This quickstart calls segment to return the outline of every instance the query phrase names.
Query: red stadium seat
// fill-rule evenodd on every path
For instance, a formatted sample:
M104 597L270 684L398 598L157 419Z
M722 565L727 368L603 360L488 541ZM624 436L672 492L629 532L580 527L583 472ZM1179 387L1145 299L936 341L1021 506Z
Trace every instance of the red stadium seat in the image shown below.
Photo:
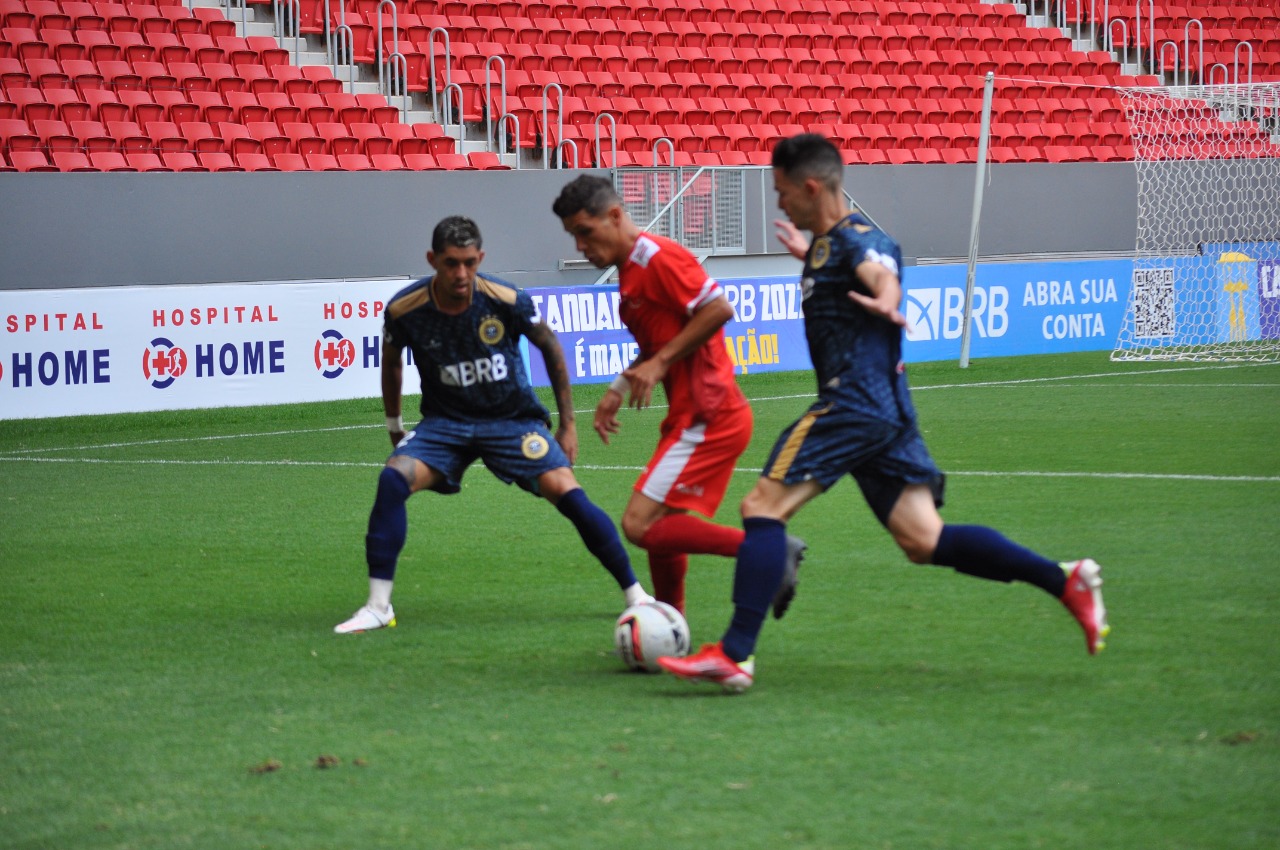
M230 155L222 151L207 151L196 154L199 164L209 171L214 172L245 171L246 169L233 160Z
M508 170L511 168L502 162L496 153L485 151L479 151L468 154L467 157L470 165L479 170Z
M343 170L351 171L372 170L377 170L372 163L369 157L362 153L352 153L350 154L343 154L336 157L338 166Z
M98 151L92 152L88 155L91 163L96 170L107 172L119 172L123 171L134 172L138 170L127 162L124 154L119 151Z
M407 168L417 171L424 170L443 170L443 166L438 163L434 155L427 153L412 153L403 155L403 161Z
M400 155L393 153L385 153L379 154L375 153L369 157L374 168L381 171L402 170L410 170Z
M273 165L268 157L264 154L257 152L242 152L235 158L235 162L246 171L277 171L281 170Z
M204 172L210 170L199 163L194 154L187 151L162 151L159 155L163 163L169 168L174 171L197 172Z

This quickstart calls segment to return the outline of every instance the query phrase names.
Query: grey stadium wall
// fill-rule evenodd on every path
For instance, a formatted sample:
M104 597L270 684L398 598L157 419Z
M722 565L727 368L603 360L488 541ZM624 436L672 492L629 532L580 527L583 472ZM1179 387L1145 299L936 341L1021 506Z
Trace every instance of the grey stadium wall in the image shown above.
M82 173L11 173L0 176L0 290L417 276L427 270L424 256L433 223L449 213L472 216L485 233L486 270L524 286L590 283L599 273L582 265L549 206L571 171L528 170L497 172ZM985 194L979 253L981 257L1132 254L1136 227L1135 173L1133 163L994 164ZM968 251L975 167L971 165L862 166L846 168L846 189L901 244L908 262L966 258ZM742 276L777 274L796 265L780 253L767 223L778 215L766 169L758 180L746 180L747 256L713 260L712 274Z

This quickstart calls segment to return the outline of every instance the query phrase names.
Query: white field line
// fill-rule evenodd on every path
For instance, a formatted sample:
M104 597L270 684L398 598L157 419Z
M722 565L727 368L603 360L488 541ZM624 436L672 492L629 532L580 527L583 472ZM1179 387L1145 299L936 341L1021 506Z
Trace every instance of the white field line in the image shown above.
M211 459L201 460L142 459L121 459L70 457L55 458L37 457L0 456L0 462L53 463L79 463L105 465L211 466L304 467L329 468L379 468L384 464L373 462ZM1280 483L1280 476L1241 476L1165 473L1026 471L950 471L946 473L950 477L1059 478L1224 482ZM578 464L574 468L578 470L639 473L644 467L619 465ZM734 473L759 475L759 468L737 467Z
M372 423L365 425L357 425L206 436L27 449L0 450L0 460L21 460L30 455L119 448L285 436L379 428L385 425ZM1138 376L1130 373L1094 373L1078 375L981 382L973 382L912 386L912 392L948 389L1008 387L1116 377L1133 378ZM1220 364L1211 365L1155 369L1139 373L1143 375L1243 368L1274 364ZM1280 388L1280 383L1236 385L1129 384L1124 386L1173 386L1181 388L1204 387L1229 387ZM815 398L812 393L775 396L764 396L749 399L752 404ZM211 461L192 463L252 464L256 462ZM575 410L575 414L592 414L594 409ZM293 465L327 465L323 462L311 463L297 462ZM666 405L653 405L652 410L664 410ZM111 462L104 459L93 461L81 458L85 462ZM263 461L264 465L281 462ZM140 463L158 461L131 461ZM586 470L594 467L581 466Z

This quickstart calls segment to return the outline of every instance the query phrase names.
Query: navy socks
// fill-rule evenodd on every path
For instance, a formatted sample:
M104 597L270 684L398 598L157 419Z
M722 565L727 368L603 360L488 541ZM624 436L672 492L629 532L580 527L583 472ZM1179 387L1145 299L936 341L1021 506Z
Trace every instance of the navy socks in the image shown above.
M370 516L366 538L366 556L370 578L389 580L394 579L398 556L404 545L407 534L407 513L405 505L411 493L409 485L402 474L390 467L384 467L379 477L376 497Z
M728 630L722 639L723 650L730 659L740 662L751 656L767 613L785 572L786 546L786 526L782 521L770 518L754 517L744 519L745 536L737 555L733 588L734 615Z
M587 548L616 580L620 588L624 590L637 582L627 553L621 541L616 528L606 513L592 502L580 487L564 494L556 504L556 508L573 523Z
M1059 598L1065 589L1066 576L1058 564L1009 540L995 530L981 526L959 525L945 525L932 558L932 564L952 567L958 571L973 576L1002 582L1021 581L1032 584Z

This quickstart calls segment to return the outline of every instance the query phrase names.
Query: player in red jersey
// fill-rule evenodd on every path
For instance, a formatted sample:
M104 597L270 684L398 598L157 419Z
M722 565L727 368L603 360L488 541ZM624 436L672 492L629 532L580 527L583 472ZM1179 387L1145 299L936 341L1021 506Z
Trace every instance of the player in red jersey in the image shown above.
M723 327L734 315L721 287L687 250L672 240L645 232L630 218L609 179L585 175L565 185L552 208L584 257L598 268L619 267L620 316L639 344L639 356L615 380L595 410L594 427L605 444L621 428L617 415L624 401L637 409L650 404L654 386L662 382L670 409L662 424L657 449L636 483L621 522L626 539L648 551L654 596L684 611L688 553L735 557L744 535L740 529L718 525L691 515L690 510L711 518L722 501L736 463L751 439L752 413L734 378L734 367L725 350ZM788 539L788 573L774 601L774 616L781 617L794 594L796 570L805 546L797 537Z

